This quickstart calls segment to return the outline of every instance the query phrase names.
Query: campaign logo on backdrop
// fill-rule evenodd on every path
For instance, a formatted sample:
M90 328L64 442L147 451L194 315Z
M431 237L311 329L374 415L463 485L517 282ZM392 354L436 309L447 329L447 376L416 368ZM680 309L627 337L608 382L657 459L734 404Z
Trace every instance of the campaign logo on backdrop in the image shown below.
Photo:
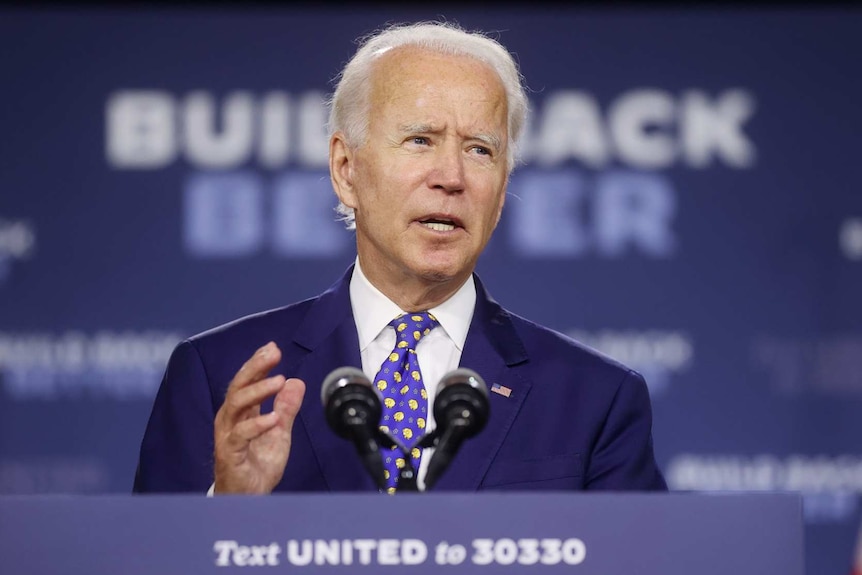
M736 170L750 169L756 161L756 148L744 131L755 110L755 98L746 90L730 89L713 94L695 88L678 95L662 90L635 87L604 103L588 92L573 90L550 91L531 117L521 149L521 163L510 183L504 235L514 253L522 257L575 259L589 256L612 259L633 253L646 258L673 258L680 242L674 227L679 192L665 170L680 167L699 171L718 166ZM247 257L263 253L296 258L326 258L340 256L352 249L349 239L335 220L335 201L327 170L327 111L324 91L255 93L237 90L220 99L205 90L184 95L154 90L122 90L109 95L106 105L106 160L117 170L160 170L182 161L192 169L180 186L184 195L184 247L188 256L207 259Z
M171 352L183 336L179 333L158 331L116 332L106 330L91 334L78 331L58 332L0 332L0 387L6 396L18 401L53 401L86 398L106 398L120 400L134 400L149 399L154 396Z
M839 231L839 246L844 257L852 261L862 261L862 217L849 217L844 220L841 225Z
M665 471L669 487L675 490L720 491L785 491L800 492L803 496L803 509L806 522L813 523L842 521L852 517L856 510L862 489L862 456L855 454L827 455L780 454L762 454L751 456L736 454L704 454L680 453L672 458Z
M80 493L104 493L110 486L111 473L106 461L90 456L74 456L70 455L40 456L33 455L21 458L0 457L0 494Z
M674 376L685 372L693 366L695 354L693 338L686 333L675 330L601 330L594 333L578 329L570 329L566 333L576 340L599 351L637 371L645 378L651 397L656 398L668 391Z
M783 337L772 335L755 336L751 344L753 366L765 372L767 385L778 395L792 396L802 394L827 395L837 397L862 397L862 333L848 333L817 337Z
M23 220L13 220L0 217L0 286L12 275L14 262L30 259L35 252L36 242L36 235L34 227L29 223Z

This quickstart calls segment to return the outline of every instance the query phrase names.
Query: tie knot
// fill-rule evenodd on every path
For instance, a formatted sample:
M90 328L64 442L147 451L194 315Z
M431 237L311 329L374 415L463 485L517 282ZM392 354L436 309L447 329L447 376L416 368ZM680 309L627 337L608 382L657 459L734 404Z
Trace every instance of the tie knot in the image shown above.
M426 335L435 327L439 324L435 317L427 312L418 312L414 313L402 314L391 321L389 325L395 329L398 341L405 341L411 349Z

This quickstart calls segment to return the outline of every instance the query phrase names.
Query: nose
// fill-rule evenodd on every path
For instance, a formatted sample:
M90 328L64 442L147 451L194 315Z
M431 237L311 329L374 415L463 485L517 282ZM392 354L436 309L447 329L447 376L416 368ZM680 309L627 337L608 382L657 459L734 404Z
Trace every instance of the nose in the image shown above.
M465 186L464 160L461 149L456 145L441 145L435 152L432 168L429 173L428 180L429 187L442 190L449 193L456 193L464 190Z

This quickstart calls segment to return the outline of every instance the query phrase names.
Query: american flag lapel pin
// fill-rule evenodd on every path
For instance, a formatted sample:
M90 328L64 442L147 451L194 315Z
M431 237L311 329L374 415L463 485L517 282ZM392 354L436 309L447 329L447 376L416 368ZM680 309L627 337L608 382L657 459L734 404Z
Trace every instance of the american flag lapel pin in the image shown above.
M498 394L508 398L511 395L512 391L510 388L501 385L497 383L491 385L490 391Z

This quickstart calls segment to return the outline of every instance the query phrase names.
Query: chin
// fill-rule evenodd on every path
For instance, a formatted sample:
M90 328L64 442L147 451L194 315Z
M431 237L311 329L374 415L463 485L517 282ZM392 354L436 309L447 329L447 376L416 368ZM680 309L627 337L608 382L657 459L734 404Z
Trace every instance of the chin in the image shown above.
M424 271L421 275L422 278L429 282L434 283L443 283L447 282L451 280L455 277L454 275L441 270L427 270L429 271Z
M437 283L444 283L460 277L466 277L470 271L462 262L444 261L433 261L433 258L427 258L418 265L416 269L419 275L427 281Z

